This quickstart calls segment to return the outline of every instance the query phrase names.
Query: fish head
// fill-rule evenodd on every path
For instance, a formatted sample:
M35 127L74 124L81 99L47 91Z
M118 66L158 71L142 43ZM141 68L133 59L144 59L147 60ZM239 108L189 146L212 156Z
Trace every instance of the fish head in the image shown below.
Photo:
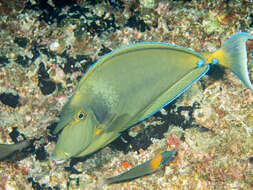
M174 150L170 151L164 151L162 154L161 152L162 158L161 164L164 165L169 161L171 160L176 156L177 152Z
M94 129L97 127L98 123L94 114L92 110L86 107L77 104L73 106L70 102L65 105L63 109L61 114L60 121L55 129L54 134L59 133L58 139L55 148L53 152L52 157L56 162L60 163L69 158L74 157L84 150L88 146L92 140L94 135Z

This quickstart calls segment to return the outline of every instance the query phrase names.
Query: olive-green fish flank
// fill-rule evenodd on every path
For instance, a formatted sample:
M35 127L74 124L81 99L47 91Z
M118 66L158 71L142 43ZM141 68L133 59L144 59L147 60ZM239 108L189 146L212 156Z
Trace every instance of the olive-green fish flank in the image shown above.
M213 64L219 64L230 69L243 83L248 88L253 91L247 68L247 60L246 43L247 39L253 39L253 36L247 33L238 33L225 42L223 46L214 53L198 53L192 50L186 48L159 42L148 42L135 44L118 49L104 56L87 72L78 85L73 95L68 102L63 108L61 113L60 120L54 132L60 134L54 151L52 156L54 160L59 162L72 157L82 157L90 154L102 148L117 138L121 132L152 115L179 96L206 73Z

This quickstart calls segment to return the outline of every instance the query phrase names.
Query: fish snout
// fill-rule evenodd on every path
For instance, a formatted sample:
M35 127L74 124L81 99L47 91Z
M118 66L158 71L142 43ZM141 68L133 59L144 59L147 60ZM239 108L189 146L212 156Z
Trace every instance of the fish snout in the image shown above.
M71 157L70 154L60 150L55 149L51 156L51 157L55 162L57 164L61 164L63 163Z
M53 156L51 156L52 160L54 160L54 162L58 165L63 163L68 159L56 158Z

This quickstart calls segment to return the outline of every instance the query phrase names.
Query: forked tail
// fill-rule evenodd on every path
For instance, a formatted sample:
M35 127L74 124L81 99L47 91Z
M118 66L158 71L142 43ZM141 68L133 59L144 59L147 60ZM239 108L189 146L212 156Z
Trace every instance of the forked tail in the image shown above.
M208 58L208 59L212 59L213 64L217 62L221 65L230 69L244 84L246 86L253 92L253 87L249 77L249 75L247 63L247 58L246 41L249 39L253 39L253 35L251 35L248 33L241 32L243 33L238 33L234 35L223 44L221 48L212 54Z

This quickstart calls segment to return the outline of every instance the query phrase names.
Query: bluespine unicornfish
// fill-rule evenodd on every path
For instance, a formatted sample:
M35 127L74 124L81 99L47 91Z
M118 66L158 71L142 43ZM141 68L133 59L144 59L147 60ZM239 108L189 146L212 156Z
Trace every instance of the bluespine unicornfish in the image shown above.
M176 154L176 151L165 151L163 152L158 154L152 159L147 161L142 164L138 165L131 169L121 174L120 175L105 179L105 182L109 184L118 183L126 181L128 181L141 177L151 174L155 172L159 169L164 165L174 158Z
M253 36L247 33L238 33L233 36L224 43L221 48L212 53L201 53L182 47L165 43L157 42L150 42L138 43L117 49L104 56L91 67L80 81L73 95L68 102L63 108L60 116L60 120L54 132L55 134L59 133L58 140L52 155L53 159L59 162L74 157L84 157L102 148L117 138L123 131L139 122L143 121L174 100L208 72L209 68L214 64L218 64L231 70L242 82L246 87L253 91L253 87L250 80L247 65L247 60L246 41L253 38Z

